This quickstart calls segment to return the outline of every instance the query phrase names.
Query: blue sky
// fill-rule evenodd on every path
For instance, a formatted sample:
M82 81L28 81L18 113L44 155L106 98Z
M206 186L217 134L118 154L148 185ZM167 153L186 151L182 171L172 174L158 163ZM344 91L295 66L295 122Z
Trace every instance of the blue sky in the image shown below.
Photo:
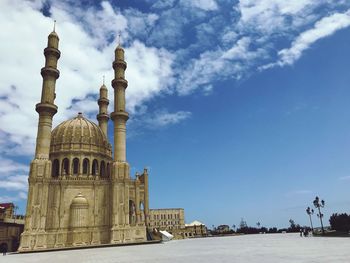
M5 0L0 3L1 14L0 21L0 71L0 202L12 201L19 205L19 212L24 213L26 203L28 167L33 156L38 118L33 106L40 100L41 84L40 68L44 65L43 48L56 18L62 56L58 64L61 72L56 89L59 111L54 118L54 126L81 111L94 121L98 109L96 98L104 74L108 85L113 77L111 65L119 31L125 49L128 68L127 108L132 117L128 123L127 157L133 174L148 166L150 170L150 206L154 208L185 207L186 221L201 220L209 226L221 224L238 225L242 217L252 226L259 221L265 226L287 226L290 218L303 225L309 224L305 211L317 194L326 201L325 220L334 212L349 212L350 160L349 72L350 66L350 5L349 1L321 0L288 1L284 0L227 0L101 1ZM109 97L114 93L109 84Z

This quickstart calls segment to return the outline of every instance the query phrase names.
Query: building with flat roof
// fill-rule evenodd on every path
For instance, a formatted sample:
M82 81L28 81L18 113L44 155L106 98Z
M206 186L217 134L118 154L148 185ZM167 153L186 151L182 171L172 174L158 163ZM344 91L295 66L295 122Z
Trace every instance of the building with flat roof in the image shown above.
M207 236L207 230L206 225L198 221L194 221L189 224L185 224L185 217L183 208L165 208L163 209L150 209L149 216L149 223L150 223L149 227L153 230L159 231L160 230L164 230L168 232L173 235L175 239L180 239L196 237L200 237Z
M0 203L0 251L15 251L18 249L20 238L21 233L23 232L24 222L24 216L20 215L15 215L15 205L12 203Z
M149 227L154 228L158 228L162 230L170 230L183 228L185 226L184 217L184 209L182 208L165 208L163 209L150 209L149 214Z

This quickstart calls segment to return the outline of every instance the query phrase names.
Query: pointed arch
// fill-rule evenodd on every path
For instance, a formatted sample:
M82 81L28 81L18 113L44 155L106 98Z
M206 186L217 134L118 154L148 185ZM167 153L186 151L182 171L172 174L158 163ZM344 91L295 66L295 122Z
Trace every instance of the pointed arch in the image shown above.
M129 200L129 223L130 225L134 225L136 222L136 209L135 204L133 200Z
M64 160L63 158L62 165L62 175L66 175L70 174L69 165L69 160L70 159L66 158Z
M144 210L144 205L143 201L140 201L139 205L139 209L141 217L141 221L142 223L145 219Z
M92 175L97 175L98 173L98 161L95 159L94 158L92 165Z
M72 164L72 174L74 175L78 175L79 173L79 160L78 158L74 158Z
M83 173L84 175L88 175L89 173L89 159L87 158L86 157L83 161Z
M58 177L59 175L59 160L57 159L55 159L52 164L52 177Z
M101 177L105 177L106 175L106 171L105 162L103 161L101 161L100 168L100 175Z
M110 163L107 163L107 172L106 176L109 177L111 177L111 174Z

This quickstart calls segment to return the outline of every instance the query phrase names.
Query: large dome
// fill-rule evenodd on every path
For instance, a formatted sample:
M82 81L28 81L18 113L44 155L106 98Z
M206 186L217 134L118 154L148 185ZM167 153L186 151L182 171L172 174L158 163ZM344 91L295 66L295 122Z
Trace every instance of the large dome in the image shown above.
M51 141L50 154L54 154L63 152L67 153L82 152L97 153L102 154L106 156L111 157L111 146L108 141L105 135L99 126L85 118L80 112L77 117L71 119L63 122L56 127L52 132Z

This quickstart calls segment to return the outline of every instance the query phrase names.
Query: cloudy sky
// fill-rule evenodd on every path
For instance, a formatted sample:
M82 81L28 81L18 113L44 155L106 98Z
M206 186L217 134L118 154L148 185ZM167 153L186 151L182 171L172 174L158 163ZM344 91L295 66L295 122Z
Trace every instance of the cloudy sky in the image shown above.
M44 63L43 51L55 19L62 55L58 65L61 74L56 87L58 111L54 118L54 125L74 116L80 111L94 121L98 109L96 98L104 74L109 88L109 97L114 93L111 87L113 54L120 32L128 66L126 76L129 82L127 93L127 109L132 117L128 123L128 160L134 173L146 167L150 168L150 206L154 208L173 207L185 207L186 222L198 219L208 225L237 224L243 217L250 226L258 221L267 226L287 226L290 218L303 225L308 223L305 210L317 194L326 201L326 222L332 212L350 212L350 105L350 3L346 0L117 0L102 1L84 0L0 0L0 202L14 201L19 207L19 213L24 213L26 200L28 167L34 153L38 116L34 109L40 99L42 79L39 72ZM109 123L110 135L113 128Z

